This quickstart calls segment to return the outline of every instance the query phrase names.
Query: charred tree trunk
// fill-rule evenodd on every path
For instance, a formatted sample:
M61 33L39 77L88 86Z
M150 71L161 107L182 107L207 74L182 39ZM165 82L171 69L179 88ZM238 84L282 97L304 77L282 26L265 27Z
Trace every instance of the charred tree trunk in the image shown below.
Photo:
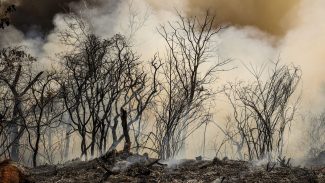
M10 141L12 144L10 155L10 158L15 161L18 161L19 159L19 143L20 139L18 129L18 125L15 123L11 123L10 126Z
M114 150L115 149L119 142L118 141L117 133L118 121L118 117L120 116L116 115L114 118L114 124L111 130L112 130L112 134L113 142L111 148L112 146Z
M86 138L86 131L84 128L81 133L81 158L85 158L86 161L88 159L87 155L87 151Z
M94 130L91 135L91 146L90 144L91 157L94 157L95 153L96 138L96 131Z
M128 130L127 119L127 111L125 111L122 107L121 109L121 119L122 123L123 133L125 140L124 148L123 151L129 153L130 151L131 146L131 142Z
M38 125L36 131L37 129L36 135L36 139L35 146L33 154L33 167L36 167L37 165L37 158L39 151L39 144L41 135L40 126L41 125Z
M20 140L18 124L20 120L20 118L19 112L21 105L21 101L18 99L16 99L13 114L13 121L11 121L10 126L10 141L12 144L10 155L10 158L15 161L18 161L19 159L19 144ZM20 98L17 96L15 96L15 98Z

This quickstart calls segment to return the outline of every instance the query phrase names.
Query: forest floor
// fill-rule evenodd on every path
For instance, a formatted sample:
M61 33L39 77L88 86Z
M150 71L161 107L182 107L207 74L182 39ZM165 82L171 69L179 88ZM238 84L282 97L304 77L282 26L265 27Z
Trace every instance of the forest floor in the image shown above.
M130 155L126 156L120 155L113 158L97 159L85 162L77 160L69 162L63 165L51 165L41 166L30 170L32 180L38 183L111 183L134 182L147 182L176 183L185 182L190 183L211 182L215 183L242 182L294 182L298 183L313 182L325 182L325 167L318 166L317 168L302 168L269 163L265 165L255 165L251 162L228 160L220 160L215 158L214 160L182 160L172 163L164 164L155 159L149 159L144 156L136 155Z

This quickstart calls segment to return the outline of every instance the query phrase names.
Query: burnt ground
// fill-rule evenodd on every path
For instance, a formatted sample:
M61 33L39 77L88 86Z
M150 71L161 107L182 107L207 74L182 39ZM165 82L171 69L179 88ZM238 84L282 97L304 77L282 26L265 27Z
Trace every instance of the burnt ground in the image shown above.
M255 166L251 162L228 160L221 160L215 159L210 161L204 160L183 160L173 164L165 165L158 162L154 159L147 159L146 157L137 155L133 155L123 158L117 158L113 160L101 159L97 159L86 162L76 160L63 165L51 166L42 166L30 170L32 180L41 183L97 183L101 182L106 183L135 182L144 182L175 183L185 182L189 183L206 182L220 183L235 182L275 182L279 183L284 182L299 182L303 183L308 182L325 182L325 168L318 167L313 169L285 166L271 163L266 165Z

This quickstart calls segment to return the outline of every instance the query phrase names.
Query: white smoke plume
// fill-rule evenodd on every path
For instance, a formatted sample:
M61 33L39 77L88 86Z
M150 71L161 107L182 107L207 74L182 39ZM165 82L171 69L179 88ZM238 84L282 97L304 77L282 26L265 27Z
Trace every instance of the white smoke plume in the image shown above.
M192 0L182 1L187 5L184 11L190 16L199 15L207 9L216 12L217 26L223 24L231 24L229 28L219 34L219 39L217 42L218 53L220 57L233 59L233 63L239 68L222 74L220 83L240 79L249 80L249 73L244 69L243 65L261 65L272 60L281 59L281 62L288 64L293 64L301 68L303 73L302 90L302 99L298 116L306 114L308 111L319 112L324 109L324 89L325 77L323 73L325 62L325 24L322 17L325 17L325 1L321 0L310 1L306 0L277 1L237 0L206 0L200 1ZM301 156L306 149L298 149L301 144L301 133L308 125L297 118L291 129L291 135L287 137L289 145L287 151L288 154L294 156ZM224 98L220 97L218 101L217 108L218 114L214 117L218 123L222 123L224 115L229 112ZM172 10L172 8L166 8L166 1L160 2L152 0L147 0L151 3L158 9L165 10ZM190 140L191 144L201 144L201 139L197 140L199 135L203 136L201 130ZM208 128L208 136L213 140L213 134L217 134L217 128ZM196 145L190 152L201 153ZM213 143L211 143L209 148L213 148Z

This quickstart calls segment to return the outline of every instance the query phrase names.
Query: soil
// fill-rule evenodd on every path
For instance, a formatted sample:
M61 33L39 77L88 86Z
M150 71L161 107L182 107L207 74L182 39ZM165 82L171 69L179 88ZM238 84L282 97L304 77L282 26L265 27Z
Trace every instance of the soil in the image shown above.
M119 183L127 182L160 183L197 183L210 182L214 183L243 182L258 182L279 183L294 182L298 183L313 182L325 183L325 168L320 166L315 169L295 167L269 163L265 165L261 165L257 166L250 162L230 160L220 160L215 158L214 160L182 160L172 163L164 164L157 160L138 155L119 155L112 158L100 158L85 162L78 160L72 161L62 165L53 165L41 166L36 168L30 169L31 179L38 183Z

